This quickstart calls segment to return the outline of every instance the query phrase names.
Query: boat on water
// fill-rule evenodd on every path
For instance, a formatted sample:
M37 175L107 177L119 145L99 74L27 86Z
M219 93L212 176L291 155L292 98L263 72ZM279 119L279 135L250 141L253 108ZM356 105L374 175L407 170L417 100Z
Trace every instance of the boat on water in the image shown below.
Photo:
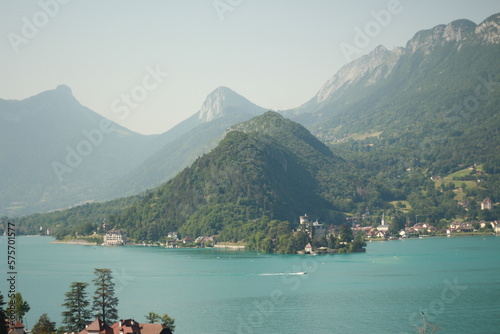
M270 273L258 274L261 276L271 276L288 275L302 275L307 274L307 271L301 271L303 272L298 272L290 273L286 272L276 273Z

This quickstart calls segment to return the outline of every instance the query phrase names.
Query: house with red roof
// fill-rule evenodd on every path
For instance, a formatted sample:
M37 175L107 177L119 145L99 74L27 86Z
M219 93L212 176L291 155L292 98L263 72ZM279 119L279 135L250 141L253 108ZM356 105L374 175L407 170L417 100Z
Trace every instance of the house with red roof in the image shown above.
M87 327L78 334L114 334L112 328L107 325L100 319L96 317L96 320L90 324L86 326Z
M105 325L100 319L96 319L95 321L90 324L83 330L78 334L172 334L172 331L168 327L161 324L139 323L132 319L120 320L112 325L111 326Z
M16 321L16 322L12 324L9 320L5 320L8 322L8 334L26 334L25 327L20 321Z

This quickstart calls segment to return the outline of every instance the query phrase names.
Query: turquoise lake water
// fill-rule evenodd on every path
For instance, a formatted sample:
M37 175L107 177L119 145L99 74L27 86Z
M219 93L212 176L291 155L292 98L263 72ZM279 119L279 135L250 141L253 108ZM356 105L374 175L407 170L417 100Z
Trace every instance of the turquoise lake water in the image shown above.
M500 236L415 239L368 243L367 253L359 254L309 256L291 255L273 255L251 252L208 249L168 249L153 247L108 247L54 244L48 244L53 239L45 237L18 237L16 242L17 254L17 288L32 307L26 318L28 327L32 327L42 313L48 313L49 317L60 325L64 295L73 281L92 282L94 268L111 268L116 279L116 294L119 299L119 316L143 322L148 312L167 313L176 319L176 334L199 333L416 333L415 324L420 325L421 312L442 328L438 333L500 333ZM0 245L0 268L3 273L7 273L7 238L1 237ZM6 295L7 283L6 278L0 281L0 291ZM307 271L306 275L293 275L303 271ZM89 285L88 292L93 294L93 287Z

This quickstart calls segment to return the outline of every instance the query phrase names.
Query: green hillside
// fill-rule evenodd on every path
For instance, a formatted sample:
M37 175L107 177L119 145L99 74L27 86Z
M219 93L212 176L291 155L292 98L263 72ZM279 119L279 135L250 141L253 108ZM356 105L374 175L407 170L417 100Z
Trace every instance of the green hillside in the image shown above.
M275 112L269 112L248 122L234 127L245 131L230 131L215 149L197 160L173 179L151 193L141 202L127 209L119 215L110 217L109 222L115 226L125 229L137 239L156 240L169 232L179 230L181 234L194 237L221 233L231 240L245 237L244 235L234 236L228 233L233 223L249 221L265 217L293 222L301 215L307 212L313 212L324 219L342 221L342 216L339 212L342 201L335 198L345 198L354 193L354 186L347 178L347 164L333 155L329 149L315 138L304 127L285 119ZM337 187L331 186L335 183L339 183Z

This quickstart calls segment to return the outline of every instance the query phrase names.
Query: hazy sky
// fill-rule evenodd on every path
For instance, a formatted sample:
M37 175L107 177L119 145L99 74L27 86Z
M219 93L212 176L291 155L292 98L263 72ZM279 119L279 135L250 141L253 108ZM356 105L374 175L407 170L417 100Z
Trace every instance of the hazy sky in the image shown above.
M341 47L352 46L350 57L355 58L370 51L381 43L389 49L404 45L417 31L465 17L477 23L500 11L500 0L459 1L401 0L338 1L334 0L159 0L143 1L113 0L1 0L0 5L0 99L23 99L62 84L70 85L74 95L83 105L132 130L142 133L161 133L198 111L206 96L218 86L227 86L260 106L271 109L284 109L296 107L309 100L328 79L348 61ZM366 31L368 39L355 39L358 31ZM129 111L127 115L123 112L124 105ZM377 23L374 13L380 15Z

